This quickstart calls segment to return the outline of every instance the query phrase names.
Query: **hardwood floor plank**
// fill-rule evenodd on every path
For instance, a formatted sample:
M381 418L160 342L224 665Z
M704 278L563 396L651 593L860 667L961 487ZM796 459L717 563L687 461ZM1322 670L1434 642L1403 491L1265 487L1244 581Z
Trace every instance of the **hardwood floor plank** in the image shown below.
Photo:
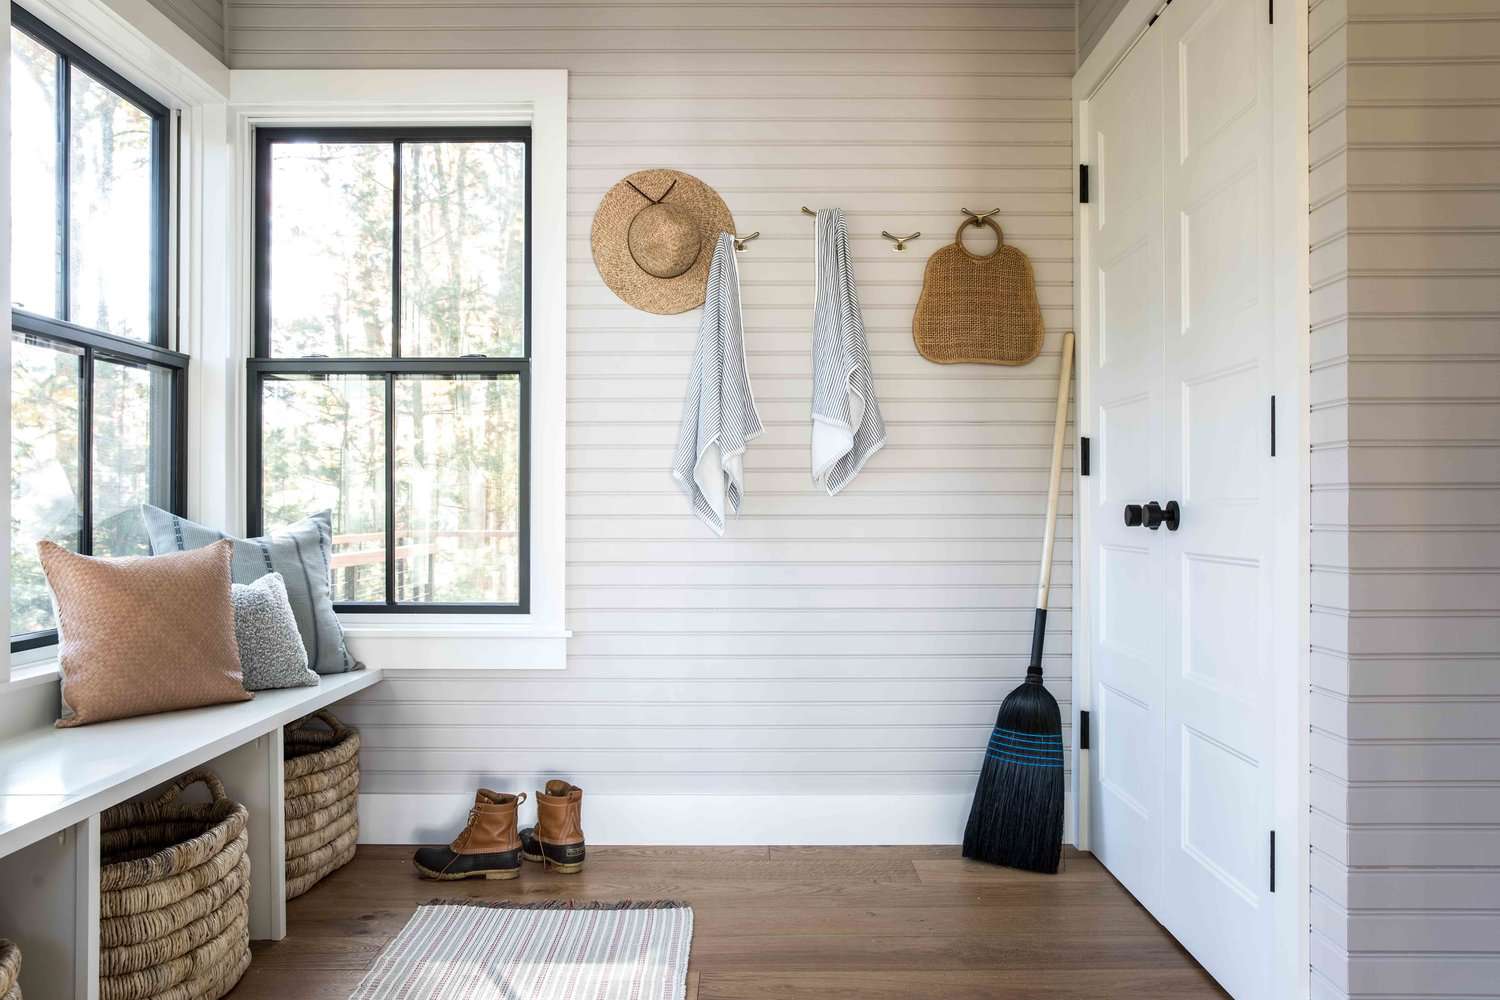
M1144 972L1117 970L1102 972L1071 967L1052 970L1029 970L1024 973L992 970L841 973L770 970L753 973L703 973L697 1000L913 1000L917 998L937 1000L1093 1000L1103 997L1117 1000L1220 1000L1227 996L1200 970L1191 968Z
M964 861L954 847L591 848L584 873L565 877L529 864L518 881L433 883L415 877L409 846L374 846L288 907L288 938L278 943L256 943L250 972L230 996L235 1000L344 1000L418 906L433 899L536 900L682 899L694 907L694 932L688 1000L873 1000L1013 998L1155 998L1185 1000L1225 996L1212 981L1092 857L1068 850L1063 871L1050 877Z

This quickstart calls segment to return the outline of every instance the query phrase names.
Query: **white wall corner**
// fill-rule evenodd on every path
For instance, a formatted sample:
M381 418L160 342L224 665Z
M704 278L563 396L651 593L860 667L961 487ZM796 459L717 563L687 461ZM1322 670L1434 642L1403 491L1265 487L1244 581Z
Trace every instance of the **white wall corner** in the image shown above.
M9 281L11 269L10 202L10 129L9 98L0 103L0 302L11 303ZM9 330L0 344L0 413L5 415L0 433L0 470L4 471L4 481L10 482L10 339ZM7 537L7 543L0 547L0 578L4 584L0 597L0 614L5 622L10 623L10 545ZM10 488L0 494L0 523L10 525ZM5 688L10 676L10 656L7 648L7 654L0 662L0 692ZM0 70L0 94L10 95L9 58ZM8 38L10 22L9 4L1 18Z

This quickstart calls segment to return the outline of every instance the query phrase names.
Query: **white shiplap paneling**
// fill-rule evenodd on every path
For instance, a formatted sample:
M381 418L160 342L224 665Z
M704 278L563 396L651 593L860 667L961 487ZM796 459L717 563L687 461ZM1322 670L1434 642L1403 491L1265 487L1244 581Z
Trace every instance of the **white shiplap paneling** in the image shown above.
M226 59L226 13L225 0L150 0L151 4L157 8L186 33L222 62Z
M1126 4L1126 0L1076 0L1078 65L1081 65L1101 39L1108 28Z
M568 607L573 630L566 672L388 681L350 711L366 736L367 836L413 827L408 806L446 811L420 828L432 836L475 783L522 790L553 773L572 777L600 804L590 838L640 838L644 803L689 795L704 803L702 839L732 838L730 799L787 805L786 796L847 796L847 816L835 806L741 827L738 836L863 842L956 838L998 701L1021 679L1028 644L1061 332L1071 328L1071 158L1069 84L1075 54L1072 3L528 3L411 4L369 0L232 3L230 58L232 67L566 67L570 72ZM667 165L699 175L723 194L741 231L764 234L740 260L750 365L767 434L747 454L748 505L720 541L693 520L667 472L699 314L663 318L628 309L601 284L587 244L593 211L605 189L632 170ZM951 239L961 208L999 208L1008 238L1033 257L1049 336L1041 359L1022 369L932 366L915 355L909 328L926 255ZM808 446L812 228L801 204L845 208L890 443L843 496L828 498L809 483ZM1046 667L1067 719L1071 525L1065 496ZM677 827L643 834L663 842L694 838L692 808L673 810ZM927 234L902 256L878 237L881 229ZM929 817L872 824L904 803Z
M1494 996L1500 987L1500 884L1495 867L1500 821L1500 447L1500 173L1495 156L1496 51L1500 51L1500 4L1492 0L1319 0L1310 7L1313 454L1312 623L1312 850L1313 996L1326 997Z

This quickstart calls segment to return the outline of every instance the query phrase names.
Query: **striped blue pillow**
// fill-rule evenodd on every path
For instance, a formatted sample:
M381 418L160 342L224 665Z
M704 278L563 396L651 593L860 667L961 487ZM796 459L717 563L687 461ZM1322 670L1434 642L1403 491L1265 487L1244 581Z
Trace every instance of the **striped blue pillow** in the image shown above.
M251 539L238 539L151 505L142 505L142 514L153 555L199 548L227 537L233 544L231 571L233 583L248 584L273 571L281 574L310 666L317 674L336 674L359 668L347 650L341 626L333 609L331 586L331 558L332 542L331 511L318 512L273 534Z

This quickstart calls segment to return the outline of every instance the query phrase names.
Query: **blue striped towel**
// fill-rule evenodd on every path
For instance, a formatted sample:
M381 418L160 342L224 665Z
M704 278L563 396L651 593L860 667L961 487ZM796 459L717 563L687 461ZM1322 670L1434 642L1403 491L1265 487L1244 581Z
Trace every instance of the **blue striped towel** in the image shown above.
M868 347L849 255L847 229L841 209L823 209L816 214L816 287L812 352L812 481L824 485L829 495L837 494L853 479L870 457L885 444L886 430L874 390L869 362Z
M679 438L672 471L675 480L690 499L694 512L720 536L725 531L725 506L738 513L743 492L743 456L748 442L763 433L748 376L736 258L731 233L721 233L713 254L691 375L684 401Z

